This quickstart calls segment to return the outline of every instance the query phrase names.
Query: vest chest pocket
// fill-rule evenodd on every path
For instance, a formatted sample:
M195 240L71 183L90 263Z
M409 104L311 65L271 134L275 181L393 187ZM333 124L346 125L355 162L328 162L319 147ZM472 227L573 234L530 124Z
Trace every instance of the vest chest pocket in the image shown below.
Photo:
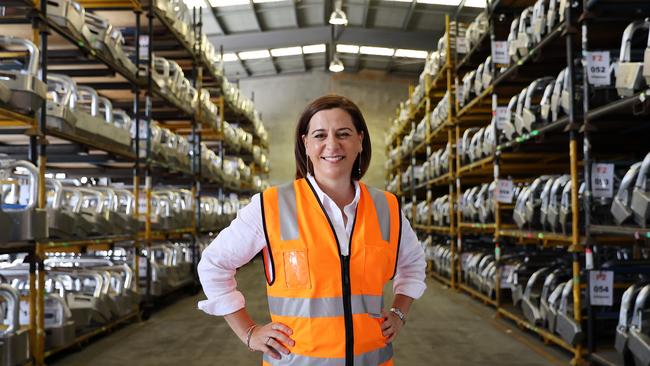
M379 243L366 244L364 247L365 255L365 269L364 274L366 291L372 294L381 294L384 285L390 278L392 268L389 268L390 258L389 245L383 241Z
M306 250L289 250L283 252L283 263L286 287L290 289L307 289L311 288L309 264L307 252Z

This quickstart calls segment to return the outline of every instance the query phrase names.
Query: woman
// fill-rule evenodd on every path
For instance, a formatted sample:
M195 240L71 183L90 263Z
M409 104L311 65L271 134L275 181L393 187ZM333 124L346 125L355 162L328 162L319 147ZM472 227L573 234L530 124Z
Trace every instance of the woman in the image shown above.
M304 110L297 125L295 145L296 181L269 189L252 197L251 203L242 209L228 228L224 229L204 252L198 267L199 276L208 300L199 302L199 308L209 314L222 315L239 338L253 351L262 351L264 365L352 365L365 366L392 365L392 343L404 324L412 302L424 293L425 264L423 251L408 222L400 211L397 198L391 194L367 187L359 182L370 164L371 148L368 130L362 114L356 105L344 97L329 95L314 100ZM271 324L257 325L247 313L242 294L236 290L235 271L251 260L259 251L263 251ZM389 311L383 309L382 288L393 276L394 300Z

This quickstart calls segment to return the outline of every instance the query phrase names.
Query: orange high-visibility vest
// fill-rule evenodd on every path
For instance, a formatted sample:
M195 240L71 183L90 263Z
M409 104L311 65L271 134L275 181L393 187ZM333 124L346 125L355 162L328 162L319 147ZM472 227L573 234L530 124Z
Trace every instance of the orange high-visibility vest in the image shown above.
M272 321L285 324L292 329L295 343L290 355L282 355L282 360L274 360L264 355L263 365L375 366L392 364L392 345L386 344L380 328L384 285L394 276L401 234L401 217L398 200L394 195L359 184L360 195L349 245L349 256L342 256L334 229L314 189L307 179L300 179L288 184L271 188L263 192L261 202L263 221L267 244L263 251L269 307Z

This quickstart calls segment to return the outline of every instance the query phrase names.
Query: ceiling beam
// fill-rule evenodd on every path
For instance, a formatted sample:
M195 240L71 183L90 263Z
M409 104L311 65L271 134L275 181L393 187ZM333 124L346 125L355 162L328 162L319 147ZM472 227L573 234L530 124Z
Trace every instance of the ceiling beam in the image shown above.
M368 15L370 7L370 4L371 0L364 0L364 6L363 10L362 21L361 23L363 28L367 28L368 26Z
M218 11L216 7L210 7L212 15L211 19L207 14L204 18L203 21L205 29L216 29L217 33L221 35L228 35L225 29L221 23L219 19ZM206 33L208 32L203 32Z
M353 64L350 71L357 72L360 70L361 60L361 54L359 53L357 53L354 58Z
M239 34L234 34L223 36L208 35L209 40L219 45L223 45L224 52L233 52L247 50L266 49L323 43L328 44L331 38L331 26L327 26L280 30ZM347 27L338 40L341 43L383 47L431 50L434 44L431 40L441 38L445 30L435 31L406 31L386 29L351 27Z
M273 70L275 74L279 74L279 70L275 61L275 57L271 57L270 59L271 65L272 63Z
M262 79L262 80L275 77L281 77L290 76L303 75L314 72L313 70L308 70L306 73L299 69L285 71L278 75L270 74L255 74L245 79L247 80ZM400 71L395 71L389 76L403 78L414 79L418 77L420 73ZM233 75L227 74L228 80L237 80L237 76ZM317 72L323 72L323 69L318 69ZM240 79L244 79L241 76Z
M301 56L303 71L306 72L307 70L307 66L306 59L304 54L301 54Z
M394 56L391 56L387 64L386 69L386 73L389 74L392 72L392 71L394 60L395 59Z
M300 28L301 27L299 18L296 4L296 0L291 0L292 8L292 12L294 23L296 28Z
M258 32L262 32L263 30L261 26L261 25L258 14L257 13L256 7L252 0L249 0L249 5L250 9L252 12L253 18Z
M415 11L416 4L416 0L412 0L406 15L403 21L401 29L404 31L408 30L409 25L411 21L413 15Z
M244 71L245 72L245 76L247 77L251 76L251 73L247 66L245 65L244 61L238 59L238 62L240 66ZM225 68L228 65L224 65L224 70Z
M329 24L329 19L332 12L333 5L332 2L334 0L323 0L324 24L323 22L324 26Z

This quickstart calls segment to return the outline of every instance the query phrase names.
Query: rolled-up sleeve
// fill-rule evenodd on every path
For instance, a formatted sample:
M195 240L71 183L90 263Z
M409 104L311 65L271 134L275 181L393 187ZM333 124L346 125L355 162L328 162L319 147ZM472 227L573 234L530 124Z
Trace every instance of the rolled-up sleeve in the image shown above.
M426 289L425 279L426 263L423 249L407 218L401 212L402 218L402 231L395 276L393 280L393 289L395 294L402 294L410 297L414 299L420 298Z
M265 245L261 214L260 195L256 194L251 198L251 202L239 211L236 217L228 227L221 231L208 247L203 252L198 267L198 275L207 300L199 301L198 308L211 315L224 315L232 313L244 307L245 301L243 294L237 290L237 283L235 279L236 270L250 261Z

